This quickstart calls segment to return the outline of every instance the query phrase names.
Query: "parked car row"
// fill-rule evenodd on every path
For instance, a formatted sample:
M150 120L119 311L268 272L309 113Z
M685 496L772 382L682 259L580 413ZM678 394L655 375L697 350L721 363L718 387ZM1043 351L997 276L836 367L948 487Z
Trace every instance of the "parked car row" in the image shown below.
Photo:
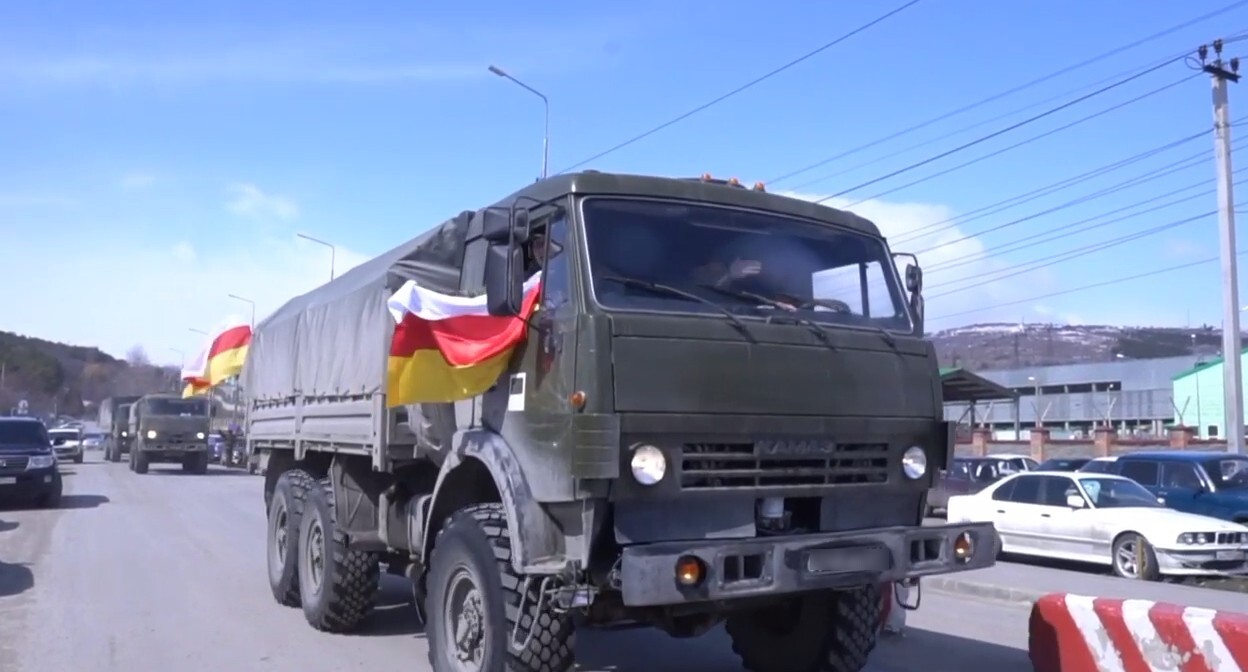
M1106 458L1053 460L1022 471L1008 471L1010 456L956 458L928 497L931 508L944 508L949 522L993 522L1001 538L1001 552L1111 565L1118 576L1152 581L1164 576L1223 574L1248 574L1248 457L1219 452L1147 451Z

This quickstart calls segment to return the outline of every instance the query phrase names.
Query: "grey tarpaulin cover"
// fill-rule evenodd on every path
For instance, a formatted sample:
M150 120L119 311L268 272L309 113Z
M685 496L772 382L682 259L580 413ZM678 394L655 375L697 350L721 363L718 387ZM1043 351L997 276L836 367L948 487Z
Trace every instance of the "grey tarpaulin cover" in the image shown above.
M452 294L458 293L464 242L473 213L468 211L359 266L328 283L292 299L256 325L242 375L244 387L252 399L274 399L298 395L311 396L384 392L387 361L395 323L385 307L388 296L409 278L428 288Z

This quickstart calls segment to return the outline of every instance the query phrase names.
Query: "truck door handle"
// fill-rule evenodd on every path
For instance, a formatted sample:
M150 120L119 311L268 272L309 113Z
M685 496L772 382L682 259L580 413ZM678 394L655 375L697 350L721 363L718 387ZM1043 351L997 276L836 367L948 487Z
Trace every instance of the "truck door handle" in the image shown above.
M1051 516L1050 514L1044 513L1039 515L1043 518L1050 518Z
M999 509L995 511L997 512L995 513L1001 514L1005 514L1005 511L1000 509Z

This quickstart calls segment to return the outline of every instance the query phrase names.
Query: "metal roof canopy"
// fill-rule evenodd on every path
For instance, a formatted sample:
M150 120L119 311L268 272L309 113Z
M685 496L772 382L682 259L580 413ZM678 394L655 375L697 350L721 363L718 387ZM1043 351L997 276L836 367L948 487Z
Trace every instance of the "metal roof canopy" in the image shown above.
M948 403L972 403L986 401L1018 401L1018 394L1007 388L988 379L961 368L949 368L940 370L941 381L944 401Z

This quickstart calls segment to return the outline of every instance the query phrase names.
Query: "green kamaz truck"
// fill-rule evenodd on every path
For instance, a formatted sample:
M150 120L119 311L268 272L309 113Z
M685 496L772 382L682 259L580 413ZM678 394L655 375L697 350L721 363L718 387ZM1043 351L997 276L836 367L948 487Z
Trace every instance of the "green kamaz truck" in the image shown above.
M129 418L131 405L141 397L137 396L117 396L108 398L102 401L99 410L98 423L102 432L106 434L105 457L109 462L120 462L122 455L129 453L133 437L129 431Z
M210 431L209 400L205 398L183 398L174 394L147 394L131 404L128 428L133 439L129 453L129 467L136 473L147 474L152 463L180 463L184 471L201 475L207 472L211 455L208 449L208 435Z
M374 606L381 569L412 579L435 672L572 670L576 629L625 625L656 627L676 637L699 636L722 622L744 667L755 672L859 671L875 646L882 608L881 585L990 566L999 540L991 524L921 525L928 488L953 454L951 425L945 422L936 354L923 332L922 272L914 262L901 271L875 224L851 213L722 181L582 172L541 180L486 208L461 214L287 304L258 325L242 378L247 391L246 437L265 474L269 581L276 602L300 607L311 626L334 633L356 629ZM387 399L387 366L395 324L386 302L408 280L446 296L483 297L491 316L523 318L526 335L493 388L468 400L391 407ZM536 312L527 313L522 286L540 268Z

